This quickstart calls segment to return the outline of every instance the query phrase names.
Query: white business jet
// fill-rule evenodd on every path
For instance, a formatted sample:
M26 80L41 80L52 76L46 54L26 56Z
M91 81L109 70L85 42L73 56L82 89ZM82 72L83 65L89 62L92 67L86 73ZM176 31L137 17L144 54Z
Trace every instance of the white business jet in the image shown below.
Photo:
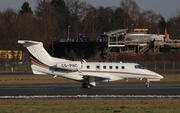
M163 76L151 71L144 68L140 65L135 63L124 63L120 62L116 63L98 62L75 61L74 61L57 58L51 57L44 48L42 42L33 41L25 40L19 40L18 43L23 44L23 46L27 48L30 54L30 59L32 63L31 67L34 74L42 74L46 75L47 74L51 74L55 76L60 76L69 79L82 82L82 87L85 88L92 88L92 86L96 86L97 83L104 82L115 81L125 79L133 78L143 80L141 79L145 79L147 80L146 87L150 87L149 83L151 82L149 81L160 81L160 79L163 79Z

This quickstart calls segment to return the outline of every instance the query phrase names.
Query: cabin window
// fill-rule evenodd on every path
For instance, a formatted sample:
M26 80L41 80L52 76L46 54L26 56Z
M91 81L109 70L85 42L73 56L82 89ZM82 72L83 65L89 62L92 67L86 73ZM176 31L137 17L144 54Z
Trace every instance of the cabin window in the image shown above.
M87 69L90 69L90 66L88 64Z
M114 67L110 66L109 65L109 69L112 69Z
M125 67L123 66L121 66L121 69L125 69Z
M103 66L103 69L106 69L106 66Z
M100 66L96 66L96 69L100 69Z
M114 67L117 69L119 69L119 67L117 66Z
M96 67L95 65L96 70L100 70L100 64L96 64Z

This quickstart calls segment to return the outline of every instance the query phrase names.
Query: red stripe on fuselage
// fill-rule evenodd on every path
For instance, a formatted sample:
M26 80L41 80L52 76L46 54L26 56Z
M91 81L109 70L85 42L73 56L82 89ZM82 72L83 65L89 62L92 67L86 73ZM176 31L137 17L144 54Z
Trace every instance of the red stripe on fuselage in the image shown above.
M30 58L30 59L32 63L40 66L45 68L49 68L50 67L46 65L40 62L39 62L31 57Z
M137 73L121 72L117 72L109 71L99 71L85 70L81 70L81 72L85 72L94 73L102 73L115 74L123 74L134 75L147 76L155 76L156 78L156 75L145 74Z

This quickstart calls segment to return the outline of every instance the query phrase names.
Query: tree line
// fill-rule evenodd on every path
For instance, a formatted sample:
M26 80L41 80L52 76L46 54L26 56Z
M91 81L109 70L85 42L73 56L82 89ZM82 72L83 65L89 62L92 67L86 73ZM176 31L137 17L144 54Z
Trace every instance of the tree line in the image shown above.
M166 21L161 14L157 14L151 10L141 10L140 8L134 0L120 0L120 4L119 7L102 7L104 6L95 7L81 0L37 0L37 6L35 10L36 11L32 11L30 4L27 2L22 3L21 9L18 11L14 9L10 8L5 9L5 10L0 12L0 49L8 49L12 50L20 48L16 41L20 39L35 40L42 41L46 46L51 44L52 39L55 40L66 39L69 31L69 38L74 38L80 33L86 34L86 36L91 38L98 37L104 32L107 32L111 30L120 29L128 29L129 33L133 28L148 28L148 33L156 34L159 30L162 35L165 28L168 29L168 32L172 38L178 38L180 35L179 29L180 25L180 10Z

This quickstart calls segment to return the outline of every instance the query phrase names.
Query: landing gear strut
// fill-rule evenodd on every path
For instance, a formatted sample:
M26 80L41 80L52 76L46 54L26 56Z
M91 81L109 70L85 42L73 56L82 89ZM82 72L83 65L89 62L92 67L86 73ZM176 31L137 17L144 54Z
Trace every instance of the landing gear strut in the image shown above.
M146 86L146 88L149 88L150 87L150 83L151 82L147 81Z
M88 83L84 83L83 82L82 87L85 88L91 89L92 87L92 85Z

